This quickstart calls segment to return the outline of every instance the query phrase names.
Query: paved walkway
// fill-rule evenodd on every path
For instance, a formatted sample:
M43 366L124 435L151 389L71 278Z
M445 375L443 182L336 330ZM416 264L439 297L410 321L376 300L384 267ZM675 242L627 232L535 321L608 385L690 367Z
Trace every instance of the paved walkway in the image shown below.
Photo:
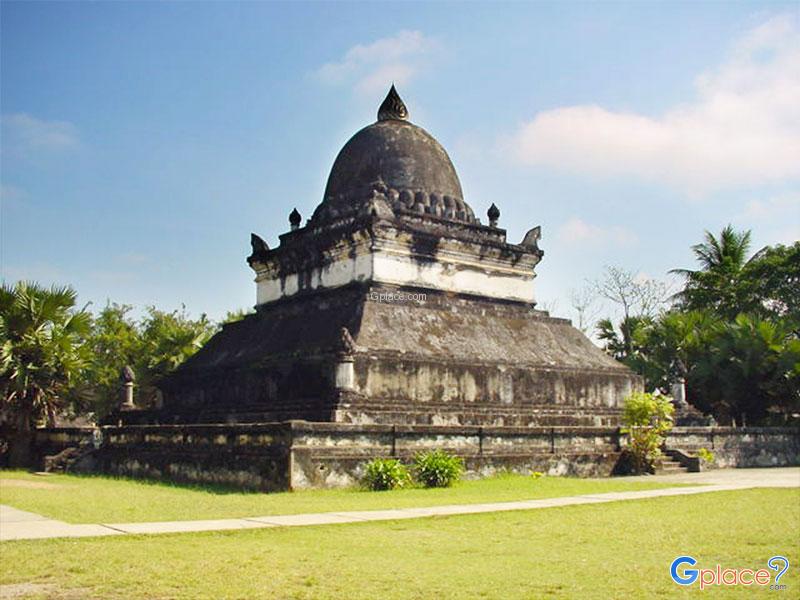
M334 524L407 519L445 515L454 515L536 509L584 504L593 504L658 497L689 495L761 487L800 487L800 468L773 468L769 469L736 469L718 470L701 473L658 476L634 477L628 479L652 482L699 484L694 486L651 490L605 493L521 501L478 504L468 504L386 510L354 511L210 520L104 524L69 524L0 504L0 541L28 539L170 533Z

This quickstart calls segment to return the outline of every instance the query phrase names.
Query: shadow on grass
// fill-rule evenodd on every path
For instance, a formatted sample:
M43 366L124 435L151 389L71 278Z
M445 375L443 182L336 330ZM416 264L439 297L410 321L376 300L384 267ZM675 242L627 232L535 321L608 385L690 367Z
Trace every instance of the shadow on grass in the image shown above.
M44 472L31 469L27 470L0 468L0 477L5 473L22 473L45 478L49 476L64 476L91 481L100 481L123 482L155 487L193 491L199 491L219 495L244 494L261 495L265 494L286 493L286 491L267 492L260 490L244 488L225 484L189 482L174 481L152 477L138 477L101 473L61 472Z
M44 472L31 469L27 470L0 468L0 477L5 473L26 473L30 475L45 478L52 476L57 477L62 476L89 481L123 482L159 488L202 492L217 495L265 495L292 494L323 491L318 489L297 491L289 490L281 490L267 491L242 487L231 484L188 482L175 481L153 477L137 477L104 473L62 472ZM358 495L362 494L401 495L405 492L424 490L433 492L463 487L473 481L472 479L463 479L446 488L426 487L420 483L416 483L395 489L387 490L372 490L360 484L355 484L347 487L335 488L336 492ZM480 478L484 480L497 480L517 478L521 475L500 472L491 477Z

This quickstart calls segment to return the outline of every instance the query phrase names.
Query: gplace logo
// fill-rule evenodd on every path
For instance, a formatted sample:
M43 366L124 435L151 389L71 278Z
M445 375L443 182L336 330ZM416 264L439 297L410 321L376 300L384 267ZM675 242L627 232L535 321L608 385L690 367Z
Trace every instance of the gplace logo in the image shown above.
M705 569L685 568L695 566L698 561L691 556L679 556L671 562L670 575L677 585L688 586L698 581L701 591L709 586L718 585L769 586L769 590L785 590L788 586L779 584L779 580L788 569L789 565L788 559L783 556L774 556L767 561L767 566L777 573L773 584L770 571L765 568L756 570L752 569L741 569L723 568L718 564L712 569Z

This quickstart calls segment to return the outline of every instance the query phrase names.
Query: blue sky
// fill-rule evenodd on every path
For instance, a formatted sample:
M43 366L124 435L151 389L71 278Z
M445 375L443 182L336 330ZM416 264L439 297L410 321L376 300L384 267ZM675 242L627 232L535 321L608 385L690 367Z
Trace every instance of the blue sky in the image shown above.
M290 3L1 3L2 196L0 274L5 281L28 279L74 285L83 300L102 306L106 300L171 309L185 303L190 312L219 316L254 303L255 287L246 261L251 230L274 244L294 206L307 218L321 199L328 172L338 150L354 132L371 121L392 80L410 108L411 120L429 130L447 148L459 173L467 201L481 217L494 201L512 242L519 242L528 228L542 224L545 255L536 280L539 301L557 315L572 316L568 294L611 264L659 279L671 268L692 266L690 245L728 223L753 230L754 247L800 239L800 19L797 3Z

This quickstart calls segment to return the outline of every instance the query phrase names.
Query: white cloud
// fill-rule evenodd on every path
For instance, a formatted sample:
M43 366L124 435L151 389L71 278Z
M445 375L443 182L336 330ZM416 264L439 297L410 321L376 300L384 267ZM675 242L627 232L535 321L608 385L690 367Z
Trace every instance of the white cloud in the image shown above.
M612 110L596 105L567 106L541 112L523 126L508 140L516 158L523 163L605 176L633 176L674 186L696 195L720 189L782 181L800 180L800 28L795 17L778 16L750 31L735 44L727 61L717 69L695 79L696 97L692 102L674 107L658 117Z
M613 244L619 246L627 246L634 245L638 240L637 236L632 232L621 226L603 227L589 223L579 218L572 217L557 229L557 238L560 242L571 244L591 245L600 244Z
M425 65L426 60L434 53L438 46L437 42L418 31L403 30L393 36L380 39L366 45L359 44L350 48L340 61L328 63L319 68L315 73L319 80L329 84L351 84L357 92L368 94L383 91L393 82L399 85L407 84Z
M764 242L770 244L791 244L800 239L800 191L789 191L750 201L733 219L744 229L750 229Z
M748 203L744 211L736 218L743 221L750 220L779 220L782 222L791 221L800 222L800 191L796 192L789 192L762 199L752 201Z
M2 115L3 147L22 154L45 150L60 150L75 146L79 144L78 130L72 123L65 121L49 121L40 119L25 113Z

